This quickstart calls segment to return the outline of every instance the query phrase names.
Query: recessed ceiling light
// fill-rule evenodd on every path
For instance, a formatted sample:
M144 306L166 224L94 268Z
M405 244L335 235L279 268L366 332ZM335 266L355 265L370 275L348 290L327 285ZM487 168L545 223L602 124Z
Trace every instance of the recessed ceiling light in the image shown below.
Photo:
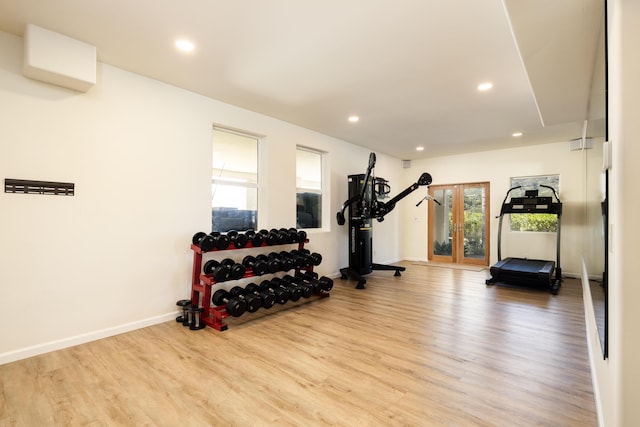
M423 151L424 149L424 147L423 146L420 146L416 147L416 150L419 151Z
M490 90L493 86L493 84L489 82L484 82L486 83L479 84L476 88L480 91L485 91Z
M178 39L180 40L176 40L175 45L178 50L185 52L192 52L195 48L194 44L191 42L187 40L183 39Z
M515 132L511 135L514 137L519 137L523 135L523 133L521 132Z
M348 118L349 122L355 123L359 121L359 117L357 116L351 116Z

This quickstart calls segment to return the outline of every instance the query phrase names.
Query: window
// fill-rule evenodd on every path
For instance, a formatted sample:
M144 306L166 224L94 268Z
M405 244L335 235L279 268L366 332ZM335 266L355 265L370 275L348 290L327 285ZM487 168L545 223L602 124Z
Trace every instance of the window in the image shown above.
M511 188L521 185L521 188L512 191L510 197L524 197L526 190L538 190L538 196L551 197L553 202L557 202L552 191L548 188L542 187L540 185L545 185L553 188L559 194L559 175L544 175L546 176L518 177L511 178ZM511 231L540 232L557 232L557 216L554 214L510 214Z
M258 165L258 139L252 136L214 126L212 144L213 148L212 165L212 231L223 232L234 230L243 231L251 228L256 229L257 223L257 205L258 183L257 175Z
M322 228L322 169L323 153L318 151L302 147L297 147L296 158L296 228Z

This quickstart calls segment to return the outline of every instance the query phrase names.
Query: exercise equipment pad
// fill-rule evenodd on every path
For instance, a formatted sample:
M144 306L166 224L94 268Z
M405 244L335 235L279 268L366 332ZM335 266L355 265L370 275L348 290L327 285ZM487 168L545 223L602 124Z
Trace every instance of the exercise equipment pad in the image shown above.
M494 281L508 283L516 285L538 286L545 287L551 285L555 268L555 261L519 258L513 258L509 257L499 261L490 268L490 272Z

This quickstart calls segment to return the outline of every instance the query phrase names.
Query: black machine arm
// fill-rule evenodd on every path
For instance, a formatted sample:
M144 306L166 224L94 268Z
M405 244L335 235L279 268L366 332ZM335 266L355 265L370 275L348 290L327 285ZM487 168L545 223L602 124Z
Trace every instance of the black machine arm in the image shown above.
M358 194L352 197L343 203L340 211L336 215L338 225L345 225L345 218L344 213L347 208L354 203L364 200L368 182L371 178L372 171L375 166L376 160L376 156L374 152L370 153L368 165L366 174L361 194Z
M431 175L425 172L419 177L418 181L414 183L386 203L377 200L374 193L370 208L371 212L371 216L376 218L379 222L384 220L384 216L393 210L397 202L404 198L414 191L420 186L430 185L432 181ZM354 196L344 202L340 210L336 215L338 225L344 225L346 221L344 213L348 207L355 203L361 202L365 200L365 194L368 182L371 178L371 173L376 161L375 153L370 153L369 162L364 182L362 188L362 193ZM364 211L370 207L363 206Z
M378 201L374 201L372 216L376 218L379 222L384 220L384 216L393 210L397 202L404 198L414 191L420 186L428 185L432 183L432 178L430 174L425 172L420 177L417 182L414 183L386 203Z
M371 178L372 171L375 166L376 160L376 156L374 152L370 153L367 170L361 195L362 200L365 196L368 183Z
M363 199L362 195L358 194L344 202L339 212L337 212L336 216L338 225L344 225L346 220L345 219L344 213L347 208L354 203L355 203Z

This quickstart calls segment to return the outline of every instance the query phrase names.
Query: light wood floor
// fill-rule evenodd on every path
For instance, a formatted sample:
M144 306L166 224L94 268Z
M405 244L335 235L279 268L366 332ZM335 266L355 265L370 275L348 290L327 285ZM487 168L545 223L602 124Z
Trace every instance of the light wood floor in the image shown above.
M470 271L404 263L408 269L397 279L392 272L375 272L367 277L367 290L354 290L355 282L337 279L330 298L309 300L228 320L228 331L190 331L174 321L91 343L0 366L0 426L199 426L324 426L593 426L597 425L586 346L580 281L566 279L557 297L543 291L484 285L487 271Z

